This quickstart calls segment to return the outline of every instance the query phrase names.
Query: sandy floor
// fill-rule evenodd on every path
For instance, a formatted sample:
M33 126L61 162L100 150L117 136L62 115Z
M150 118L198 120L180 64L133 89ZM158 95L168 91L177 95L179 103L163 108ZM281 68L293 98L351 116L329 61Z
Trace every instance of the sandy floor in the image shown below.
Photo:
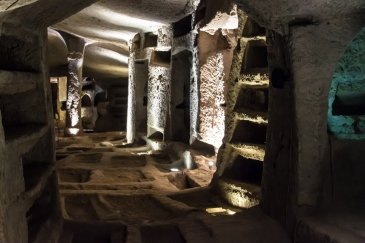
M181 144L170 144L164 152L151 151L142 138L132 146L125 144L125 133L90 133L81 137L71 138L57 137L57 170L61 200L62 213L65 220L63 233L58 242L63 243L158 242L286 242L283 232L275 223L264 217L260 210L255 209L243 212L239 209L227 206L224 202L213 194L208 186L215 171L215 157L204 154L198 151L192 150ZM242 215L246 215L246 221L250 218L265 218L266 228L273 230L273 238L269 236L270 241L262 241L262 236L257 236L260 241L242 241L238 239L242 236ZM256 229L252 227L255 223L249 223L250 227L246 229L247 235L255 236ZM257 223L258 228L263 227ZM230 222L231 226L226 225Z

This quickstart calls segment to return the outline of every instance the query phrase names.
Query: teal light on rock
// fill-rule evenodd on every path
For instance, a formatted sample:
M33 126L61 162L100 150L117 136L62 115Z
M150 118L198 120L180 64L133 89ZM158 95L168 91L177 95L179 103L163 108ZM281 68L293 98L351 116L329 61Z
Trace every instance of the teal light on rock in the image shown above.
M365 139L365 28L363 28L357 36L353 40L346 49L336 68L329 93L328 124L330 133L339 138L359 140L360 139Z

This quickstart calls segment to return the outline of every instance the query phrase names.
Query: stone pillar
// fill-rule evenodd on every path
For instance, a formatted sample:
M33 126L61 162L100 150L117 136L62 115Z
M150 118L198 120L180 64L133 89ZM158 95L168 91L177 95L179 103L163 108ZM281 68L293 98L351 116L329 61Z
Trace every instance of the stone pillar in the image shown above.
M68 62L67 90L66 111L66 122L65 135L72 136L79 135L82 131L81 109L82 83L82 76L83 58L85 46L85 42L83 40L73 37L65 38L68 45L69 53L67 58Z
M203 27L198 29L197 44L194 51L194 83L192 86L191 108L192 114L192 121L190 143L197 145L202 145L213 148L217 152L222 143L225 132L226 103L227 85L233 57L233 51L236 45L236 30L238 26L238 18L236 9L233 5L231 11L227 13L218 12L213 20ZM218 20L224 17L229 20L226 25L221 24Z
M170 88L171 82L171 56L172 34L172 28L169 26L161 28L158 32L158 44L152 54L150 62L148 84L148 104L147 108L148 112L148 125L147 133L148 137L160 141L168 139L170 135L170 96L171 92Z
M136 72L135 68L136 50L139 49L138 43L137 39L139 39L137 35L131 42L130 45L130 52L128 70L129 74L128 85L128 95L127 118L127 142L129 143L133 143L135 139L136 131L136 75L135 77Z

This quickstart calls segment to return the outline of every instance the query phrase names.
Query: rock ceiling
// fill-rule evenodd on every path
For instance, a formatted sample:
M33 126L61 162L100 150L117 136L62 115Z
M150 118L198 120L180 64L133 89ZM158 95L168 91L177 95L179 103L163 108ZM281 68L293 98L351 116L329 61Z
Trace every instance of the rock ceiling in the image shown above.
M49 32L50 66L57 67L65 66L66 62L65 44L60 38L52 29L61 30L80 37L86 39L88 44L85 51L85 63L84 65L87 75L92 75L98 78L108 78L127 77L128 73L128 42L137 32L148 32L157 30L160 26L174 22L184 17L192 11L192 1L190 0L116 0L103 0L95 3L75 14L51 26Z

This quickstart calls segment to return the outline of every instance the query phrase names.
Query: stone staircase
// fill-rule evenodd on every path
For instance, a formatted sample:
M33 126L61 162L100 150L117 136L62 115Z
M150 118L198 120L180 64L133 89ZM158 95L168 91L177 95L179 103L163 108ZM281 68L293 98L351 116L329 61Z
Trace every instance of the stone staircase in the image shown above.
M235 50L228 88L227 103L226 134L223 148L220 152L219 161L220 165L219 178L217 184L221 193L226 200L233 205L245 208L257 205L260 201L261 182L265 153L266 133L268 122L268 91L269 85L267 55L267 50L265 40L265 30L259 26L242 12L240 12L240 22L241 30L239 34L238 45Z

